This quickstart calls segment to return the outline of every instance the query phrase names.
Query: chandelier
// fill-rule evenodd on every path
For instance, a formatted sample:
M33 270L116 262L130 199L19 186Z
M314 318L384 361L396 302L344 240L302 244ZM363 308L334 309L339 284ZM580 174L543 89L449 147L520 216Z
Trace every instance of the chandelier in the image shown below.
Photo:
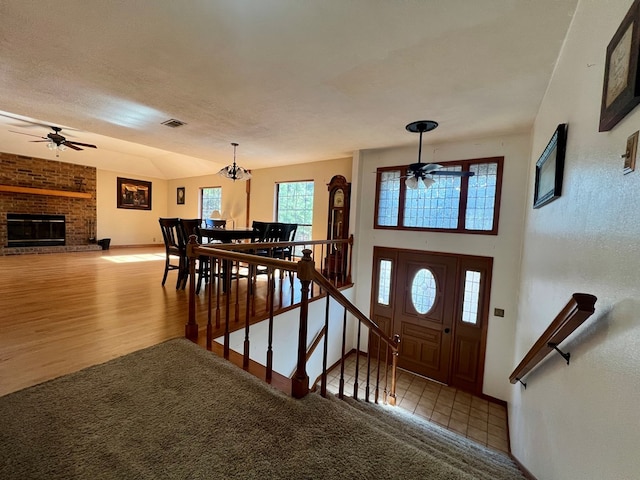
M220 170L217 174L223 177L230 179L234 181L239 180L249 180L251 177L251 173L247 170L245 168L241 167L236 164L236 147L240 144L236 143L231 143L234 149L233 160L233 165L228 165Z

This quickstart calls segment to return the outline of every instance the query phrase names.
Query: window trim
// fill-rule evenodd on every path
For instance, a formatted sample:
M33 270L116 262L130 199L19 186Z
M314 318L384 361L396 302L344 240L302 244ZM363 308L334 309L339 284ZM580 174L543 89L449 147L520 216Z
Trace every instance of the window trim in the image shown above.
M378 225L378 218L381 177L382 172L395 171L407 172L408 165L385 167L379 167L376 172L376 186L374 216L374 229L389 230L423 231L480 235L497 235L498 232L502 185L504 157L487 157L484 158L439 162L444 167L461 166L463 171L469 171L471 165L490 163L497 163L496 190L492 230L468 230L464 228L464 224L466 213L468 190L468 177L461 177L461 183L460 200L458 214L458 227L453 229L426 227L408 227L403 225L404 219L404 210L406 186L404 182L400 181L398 221L398 226Z

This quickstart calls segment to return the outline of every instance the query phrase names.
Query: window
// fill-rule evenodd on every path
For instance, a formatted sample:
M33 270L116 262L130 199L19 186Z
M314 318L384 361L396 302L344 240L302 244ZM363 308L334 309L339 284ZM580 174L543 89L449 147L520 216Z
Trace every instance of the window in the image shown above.
M421 314L426 314L432 309L436 299L437 291L437 287L434 275L429 269L423 268L417 272L412 281L411 288L411 297L413 305L417 312Z
M378 303L384 305L390 305L391 274L391 270L392 262L389 260L381 259L379 263L378 295Z
M481 272L468 270L465 273L465 280L463 296L463 303L462 320L464 323L477 324L478 322L479 301L480 283Z
M285 223L294 223L298 224L295 241L312 240L313 205L314 185L314 181L300 181L298 182L285 182L277 184L277 221Z
M470 177L463 177L440 175L434 176L435 183L427 189L421 181L417 189L407 189L404 183L407 166L379 168L376 195L375 228L406 229L440 231L464 233L497 234L498 226L499 203L502 175L503 157L442 163L444 167L439 171L469 171L475 174Z
M211 213L214 211L221 211L221 199L222 187L201 187L200 218L205 219L210 218Z

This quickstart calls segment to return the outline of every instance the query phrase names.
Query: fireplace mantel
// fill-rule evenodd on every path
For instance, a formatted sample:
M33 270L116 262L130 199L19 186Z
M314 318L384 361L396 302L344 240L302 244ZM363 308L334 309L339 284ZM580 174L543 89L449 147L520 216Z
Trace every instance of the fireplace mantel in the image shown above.
M38 188L4 185L0 185L0 192L24 193L28 194L56 196L78 198L91 198L91 193L83 192L78 192L59 190L44 189Z

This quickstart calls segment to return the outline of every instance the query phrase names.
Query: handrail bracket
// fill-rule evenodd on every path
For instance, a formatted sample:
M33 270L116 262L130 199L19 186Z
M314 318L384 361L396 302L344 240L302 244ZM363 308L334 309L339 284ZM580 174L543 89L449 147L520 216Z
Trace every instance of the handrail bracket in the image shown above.
M564 353L558 348L556 343L549 342L547 345L555 350L566 360L568 366L570 363L570 352Z

